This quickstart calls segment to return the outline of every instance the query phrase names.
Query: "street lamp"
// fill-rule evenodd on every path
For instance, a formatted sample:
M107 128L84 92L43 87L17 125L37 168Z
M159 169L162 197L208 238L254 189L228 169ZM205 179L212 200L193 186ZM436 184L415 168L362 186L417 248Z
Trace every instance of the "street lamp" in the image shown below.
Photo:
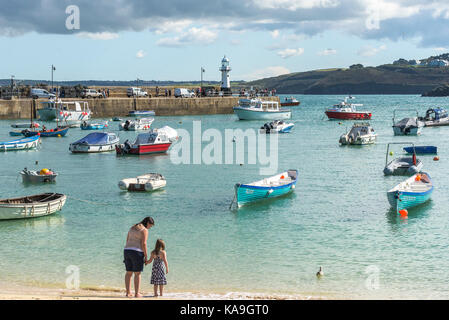
M200 85L201 90L200 97L204 96L203 95L203 84L202 86L203 80L203 74L205 71L205 70L202 66L201 68L201 87Z
M51 67L51 79L52 91L52 93L54 89L53 82L53 73L56 69L53 64Z

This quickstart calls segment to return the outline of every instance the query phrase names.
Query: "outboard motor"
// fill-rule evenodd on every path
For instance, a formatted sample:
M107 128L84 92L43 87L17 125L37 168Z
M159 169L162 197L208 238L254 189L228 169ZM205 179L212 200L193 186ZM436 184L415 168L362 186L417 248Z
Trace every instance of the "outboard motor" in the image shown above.
M124 129L127 130L128 130L130 124L129 120L126 120L125 124L124 125Z

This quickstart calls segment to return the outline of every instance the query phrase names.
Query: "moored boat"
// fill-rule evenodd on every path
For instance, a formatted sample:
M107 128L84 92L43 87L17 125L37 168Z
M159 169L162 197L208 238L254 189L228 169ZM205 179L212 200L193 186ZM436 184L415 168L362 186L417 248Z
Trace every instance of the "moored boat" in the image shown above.
M58 174L50 169L45 168L39 171L31 170L26 169L28 168L24 168L20 173L22 177L22 181L25 183L40 183L55 182L55 180L58 175Z
M449 115L447 111L443 108L439 107L440 108L430 108L426 111L426 115L424 117L420 117L417 119L423 122L424 122L424 126L444 126L449 125Z
M268 178L263 179L249 184L243 184L237 183L235 186L235 198L238 207L257 201L281 196L292 192L295 188L298 176L298 171L294 169L293 170L289 170Z
M396 109L394 110L393 119L393 127L394 135L417 135L421 134L422 129L424 126L424 122L420 121L418 117L418 111L414 110L416 113L416 117L408 117L396 122L396 112L399 111L410 111L406 109Z
M415 207L428 201L430 198L434 188L430 175L424 172L416 173L416 174L392 188L387 193L388 200L391 206L398 212L403 209L407 209Z
M373 114L369 111L357 111L356 107L360 107L364 104L357 104L349 103L348 100L354 97L346 97L343 101L335 105L331 108L326 109L325 113L329 119L348 120L370 120Z
M138 135L133 143L130 143L127 139L124 144L120 144L116 145L116 153L119 155L129 154L138 155L158 153L163 153L167 152L171 145L174 140L170 137L170 133L166 130L162 130L163 128L159 129L154 129L147 133L142 133ZM177 131L169 127L165 127L175 131Z
M271 122L266 123L260 128L260 132L269 134L270 133L289 133L295 125L292 123L287 123L281 120L276 120Z
M423 155L424 154L437 154L437 147L435 146L413 146L411 147L404 147L403 150L409 154L413 154L414 153Z
M121 190L134 191L153 191L162 188L166 186L166 179L161 174L155 173L147 173L149 174L142 175L135 178L129 178L121 180L118 185Z
M83 138L75 142L70 144L69 149L72 153L92 153L107 152L115 150L116 145L119 143L119 139L115 133L98 132L94 132L89 134Z
M40 136L36 135L31 137L23 138L5 142L0 142L0 151L12 151L25 150L37 148L40 142Z
M343 145L361 145L374 144L377 138L377 134L374 133L374 130L369 123L358 123L360 124L355 123L350 131L340 137L339 143Z
M35 195L0 200L0 220L31 218L46 216L61 210L66 201L66 195L57 193L44 193Z
M16 128L39 128L40 126L40 124L35 122L29 122L27 123L19 123L11 124L11 127Z
M69 127L56 127L58 128L48 130L43 125L42 130L38 131L33 131L26 129L22 131L22 134L26 137L30 137L38 135L38 136L43 137L62 137L66 135L69 129Z
M412 175L417 173L421 171L423 164L421 160L416 158L416 154L413 153L412 157L403 156L394 159L389 162L388 161L390 153L390 145L395 144L406 144L411 145L408 143L396 142L398 143L388 143L386 156L385 167L383 171L384 175ZM415 146L412 144L413 148Z
M283 102L280 103L281 107L288 106L298 106L300 103L296 98L292 97L286 97Z
M55 120L66 125L70 127L75 126L80 126L81 123L90 119L91 117L91 110L89 109L88 102L84 101L64 101L51 99L47 101L41 103L42 107L37 110L40 119L44 121L50 121Z
M240 99L238 106L233 107L233 112L238 116L239 120L275 120L280 119L282 120L291 118L291 109L279 108L279 103L276 101L265 101L258 99Z
M108 123L107 121L105 122L101 122L93 123L83 122L80 126L81 129L84 130L102 130L107 128L108 127Z
M151 110L136 110L134 111L129 111L129 112L128 116L133 117L142 117L155 116L155 112Z
M154 118L140 118L142 119L131 120L127 120L119 125L119 129L121 130L130 131L149 130L151 128L151 124L154 122Z

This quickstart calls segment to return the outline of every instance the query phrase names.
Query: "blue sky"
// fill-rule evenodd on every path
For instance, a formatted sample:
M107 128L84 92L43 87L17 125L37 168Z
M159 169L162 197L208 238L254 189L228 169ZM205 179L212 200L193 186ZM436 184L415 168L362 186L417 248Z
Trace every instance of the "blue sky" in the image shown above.
M343 67L356 63L373 66L391 62L399 58L419 59L449 51L449 5L445 1L397 0L260 0L196 1L168 0L163 3L152 1L96 0L17 0L13 2L0 0L0 56L2 63L0 78L9 78L12 74L18 79L50 79L50 65L55 64L55 80L133 80L137 78L148 80L199 80L201 67L205 68L204 80L220 80L218 68L223 54L230 58L232 80L249 80L288 73L324 68ZM79 29L67 30L66 19L73 23L74 11L66 12L67 6L76 5L79 10Z

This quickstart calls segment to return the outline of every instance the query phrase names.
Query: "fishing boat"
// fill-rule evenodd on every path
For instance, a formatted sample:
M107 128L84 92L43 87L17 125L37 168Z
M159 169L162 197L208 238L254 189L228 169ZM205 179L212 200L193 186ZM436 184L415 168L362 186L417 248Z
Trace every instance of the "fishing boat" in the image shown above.
M66 201L66 195L57 193L45 193L17 198L4 199L0 200L0 220L20 219L27 218L33 218L50 215L62 209Z
M413 147L404 147L403 150L409 154L411 154L415 153L420 155L431 154L437 154L437 147L435 146L415 146Z
M135 178L129 178L121 180L118 185L121 190L132 191L153 191L162 188L166 186L166 180L161 174L155 173L147 173L149 174L142 175Z
M233 107L233 110L240 120L262 120L291 119L291 110L289 109L279 108L279 103L276 101L263 101L259 99L240 99L238 105L238 106Z
M142 133L138 135L133 143L131 143L127 139L124 144L120 144L116 145L116 153L119 155L129 154L138 155L150 154L159 153L164 153L168 151L174 140L172 132L176 132L177 131L169 127L164 127L172 130L163 129L165 128L151 130L150 132L146 133Z
M155 116L155 112L151 110L151 111L140 110L137 110L133 111L129 111L128 116L133 117L142 117Z
M403 209L407 209L412 208L424 203L430 199L432 193L434 188L430 175L424 172L416 173L416 174L392 188L387 193L388 200L391 206L398 212Z
M449 125L449 116L447 111L443 108L439 107L440 108L430 108L426 111L426 115L423 117L419 117L418 119L423 122L424 122L424 126L444 126Z
M281 107L288 106L298 106L300 103L296 98L292 97L285 97L284 101L282 102L281 103Z
M62 137L66 135L69 129L69 127L57 127L54 129L47 130L43 125L42 130L38 131L33 131L26 129L22 131L22 133L25 137L29 137L38 135L41 137Z
M30 122L32 123L19 123L11 124L11 127L16 128L39 128L40 126L40 124L35 122Z
M149 130L151 126L151 125L154 121L154 118L140 118L142 119L131 120L127 120L119 125L119 129L121 130L130 131Z
M91 110L89 109L88 102L84 101L64 101L52 99L41 103L42 107L37 110L40 119L44 121L49 121L56 120L70 127L79 127L82 122L91 119Z
M347 101L355 98L350 96L343 99L345 100L335 105L331 108L326 109L325 113L329 119L350 120L367 120L371 119L372 115L371 111L357 111L356 107L362 107L364 104L354 104Z
M388 143L386 156L385 167L383 171L384 175L412 175L417 173L421 171L423 165L422 161L416 158L416 153L413 153L412 157L403 156L392 160L388 163L389 155L394 154L391 152L389 152L390 148L390 145L395 144L406 144L410 145L409 143L396 142L398 143ZM414 144L411 146L414 147Z
M107 121L105 122L89 123L84 121L81 125L80 128L83 130L102 130L107 128L108 127L108 123Z
M50 169L45 168L39 171L31 170L26 169L28 168L24 168L20 173L21 176L24 183L42 183L55 182L55 180L58 175L58 174Z
M277 120L270 122L266 123L260 128L260 132L263 133L269 134L270 133L289 133L294 126L294 124L292 123L287 123L281 120Z
M98 132L94 132L89 134L83 138L75 142L70 144L69 149L72 153L94 153L107 152L115 150L116 145L119 143L119 139L115 133Z
M418 118L418 111L414 110L416 113L416 117L412 117L404 118L396 123L396 111L406 111L408 110L400 109L396 109L395 111L394 109L393 122L393 127L394 135L417 135L421 134L422 129L424 125L424 122L420 121Z
M293 170L289 170L268 178L263 179L249 184L243 184L237 183L235 186L235 199L238 207L250 203L261 200L278 197L292 192L295 188L298 175L298 171L294 169Z
M31 137L18 139L10 141L4 142L0 142L0 151L10 151L27 150L37 148L40 142L40 136L36 135Z
M363 145L372 144L376 143L377 135L369 123L361 123L359 124L355 123L350 131L340 137L339 142L342 145Z

